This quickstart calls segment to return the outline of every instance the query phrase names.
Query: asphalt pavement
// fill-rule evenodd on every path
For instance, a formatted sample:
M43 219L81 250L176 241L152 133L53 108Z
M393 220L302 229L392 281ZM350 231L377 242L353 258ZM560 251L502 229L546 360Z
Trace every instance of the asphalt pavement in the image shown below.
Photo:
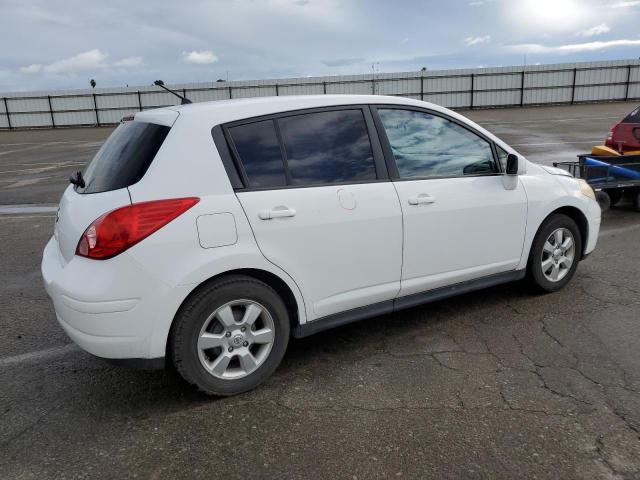
M212 399L194 392L173 371L139 371L110 365L72 346L56 323L53 309L43 289L39 269L42 249L52 233L54 208L71 172L84 166L112 129L88 128L33 131L0 132L0 479L133 478L324 478L607 479L640 478L640 215L625 203L605 214L598 248L579 267L574 279L561 293L537 295L520 283L505 285L335 329L301 340L293 340L280 369L259 389L233 398ZM608 104L463 112L510 143L531 160L545 163L572 159L603 139L611 126L635 105Z

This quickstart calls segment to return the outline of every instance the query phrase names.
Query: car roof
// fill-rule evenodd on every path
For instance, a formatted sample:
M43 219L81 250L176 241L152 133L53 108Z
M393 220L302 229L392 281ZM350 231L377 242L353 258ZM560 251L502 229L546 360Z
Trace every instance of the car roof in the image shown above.
M480 132L510 153L518 153L514 149L491 133L470 119L450 109L431 103L410 98L397 96L330 94L322 95L278 96L212 101L189 104L142 111L135 114L135 121L143 121L172 126L178 117L192 128L203 128L208 131L215 125L272 114L305 109L347 105L364 105L368 104L377 105L400 105L424 108L447 115Z
M136 120L143 121L148 121L164 112L173 114L178 113L181 118L191 117L191 120L199 119L221 123L264 115L303 109L346 105L369 104L387 104L417 106L451 114L449 110L434 104L404 97L372 95L301 95L261 97L213 101L174 106L140 112L135 115Z

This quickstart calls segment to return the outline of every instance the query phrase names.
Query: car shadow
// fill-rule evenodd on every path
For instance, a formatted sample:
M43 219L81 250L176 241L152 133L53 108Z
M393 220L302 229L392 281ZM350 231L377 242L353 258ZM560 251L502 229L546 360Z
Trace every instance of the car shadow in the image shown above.
M167 414L200 407L210 408L214 405L227 405L231 402L249 402L271 398L287 385L287 378L312 369L319 362L339 363L337 356L355 358L373 355L384 350L384 343L410 335L413 329L439 322L445 325L473 312L492 310L493 306L514 303L533 295L522 281L461 295L453 299L443 300L389 314L371 318L323 332L303 339L292 339L284 359L274 376L254 391L228 398L207 396L185 382L172 367L157 371L144 371L122 366L115 366L81 351L69 353L59 360L45 365L37 364L22 367L19 372L21 389L8 396L10 404L29 405L35 410L47 408L52 404L87 414L103 416L125 416L131 418L149 418L159 414ZM9 385L12 379L3 378Z

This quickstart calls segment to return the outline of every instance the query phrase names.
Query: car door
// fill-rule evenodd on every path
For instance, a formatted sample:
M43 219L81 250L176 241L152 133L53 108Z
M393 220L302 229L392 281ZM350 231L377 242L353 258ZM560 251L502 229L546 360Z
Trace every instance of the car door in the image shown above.
M405 296L494 274L514 270L521 259L526 225L527 203L526 195L520 182L503 182L502 170L493 143L460 122L428 111L382 106L374 110L385 154L390 162L389 169L399 196L404 219L404 242L402 275L400 296Z
M290 275L299 286L304 297L307 317L311 320L375 303L394 300L399 290L402 255L402 215L396 192L387 175L384 160L377 137L368 134L375 130L369 109L357 106L296 112L253 121L232 124L227 127L227 135L233 152L239 162L245 187L236 192L252 228L258 245L265 257Z

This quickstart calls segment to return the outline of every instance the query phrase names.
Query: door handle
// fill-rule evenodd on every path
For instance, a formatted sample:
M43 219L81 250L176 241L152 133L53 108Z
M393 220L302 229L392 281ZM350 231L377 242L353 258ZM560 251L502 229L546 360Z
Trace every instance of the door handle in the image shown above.
M285 206L278 206L271 209L264 209L259 212L259 218L263 220L269 220L275 218L294 217L296 214L296 210L289 208Z
M435 196L430 195L428 194L422 193L417 195L411 196L408 199L408 203L411 205L427 204L431 204L435 202L436 200Z

